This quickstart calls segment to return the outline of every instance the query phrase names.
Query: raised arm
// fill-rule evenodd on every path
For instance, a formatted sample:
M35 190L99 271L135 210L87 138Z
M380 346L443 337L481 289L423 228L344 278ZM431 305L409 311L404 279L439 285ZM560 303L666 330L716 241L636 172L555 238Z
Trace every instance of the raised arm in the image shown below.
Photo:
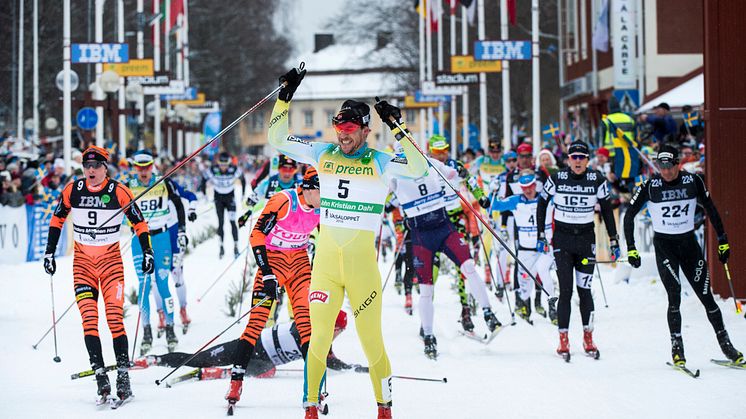
M288 156L298 161L316 166L318 165L318 157L330 144L324 143L309 142L290 135L289 132L289 103L278 98L273 109L269 125L268 136L269 144Z
M404 159L381 153L386 157L381 159L381 167L382 171L386 176L393 177L420 178L426 175L428 167L428 162L422 154L407 136L411 136L405 125L401 120L401 112L399 108L390 104L385 101L379 101L374 107L383 122L390 128L396 139L402 147L405 157Z

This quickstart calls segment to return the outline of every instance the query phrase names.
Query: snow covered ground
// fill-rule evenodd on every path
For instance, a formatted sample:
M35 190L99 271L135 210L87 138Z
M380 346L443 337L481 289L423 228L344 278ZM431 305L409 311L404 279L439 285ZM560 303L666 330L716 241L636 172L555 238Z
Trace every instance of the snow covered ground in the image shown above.
M425 359L418 334L418 316L408 317L402 309L403 301L390 283L384 294L383 329L394 374L448 379L448 384L393 380L394 416L400 418L696 418L743 417L746 372L712 365L709 358L723 358L702 307L694 295L685 295L682 302L683 330L689 367L702 369L697 381L664 365L670 358L665 293L660 283L650 283L653 277L649 257L644 272L628 284L617 279L624 273L602 270L610 307L604 308L600 289L596 290L595 338L602 355L598 361L580 355L582 334L577 307L573 306L570 338L574 359L567 365L555 353L558 332L547 320L534 316L534 327L522 321L502 332L488 347L458 335L459 306L446 277L436 285L436 330L441 355L437 362ZM153 384L170 370L156 367L131 372L134 401L117 411L98 412L94 405L95 385L92 379L70 380L69 374L89 368L78 311L74 307L58 325L59 364L54 363L52 334L35 351L31 347L51 324L49 280L39 263L0 266L0 329L2 336L0 343L0 418L35 417L77 418L86 415L110 415L120 417L199 418L224 416L226 380L183 383L168 389ZM230 261L217 259L216 237L199 246L185 261L193 325L187 336L179 333L179 350L194 351L230 323L224 312L224 297L231 281L239 281L244 263L235 263L226 277L199 303L194 302ZM301 418L302 364L297 362L282 367L274 379L247 379L236 413L240 417ZM330 372L328 382L330 418L375 418L375 404L367 374ZM58 317L72 301L72 257L59 258L55 283L56 310ZM345 362L367 364L356 337L354 322L334 343L335 353ZM737 349L746 349L746 320L734 313L732 301L720 301L726 324ZM100 329L106 363L114 362L110 335L101 315ZM128 290L137 283L129 252L124 257ZM137 317L135 307L129 307L126 323L131 345ZM495 301L494 309L502 322L509 323L508 307ZM237 338L244 326L243 322L227 332L220 341ZM153 353L166 352L165 339L156 340ZM198 224L215 222L212 211L198 220ZM486 329L480 316L473 318L478 331ZM241 248L247 243L247 229L241 229ZM388 259L379 265L384 276L390 267Z

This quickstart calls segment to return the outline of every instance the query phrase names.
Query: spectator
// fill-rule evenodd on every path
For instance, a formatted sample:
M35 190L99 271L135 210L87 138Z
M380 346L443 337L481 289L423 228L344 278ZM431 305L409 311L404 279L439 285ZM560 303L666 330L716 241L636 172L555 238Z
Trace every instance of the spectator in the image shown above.
M678 127L674 119L670 113L670 107L667 103L663 102L653 108L653 115L642 114L640 118L642 122L649 124L653 129L653 135L656 141L661 144L675 140L678 132Z
M610 183L614 182L616 178L614 174L610 160L610 153L608 149L604 147L600 147L596 152L595 159L592 161L591 166L593 169L601 171L609 181Z
M679 129L679 143L695 143L700 142L704 134L704 125L698 112L695 112L691 105L685 105L682 109L682 116L684 120L682 122Z
M18 207L24 204L24 199L23 194L19 191L20 179L12 179L10 173L8 170L0 172L0 182L2 185L0 191L0 205L15 207Z
M548 177L555 173L559 171L555 158L551 151L547 149L542 149L539 153L538 157L539 163L538 170L542 170Z

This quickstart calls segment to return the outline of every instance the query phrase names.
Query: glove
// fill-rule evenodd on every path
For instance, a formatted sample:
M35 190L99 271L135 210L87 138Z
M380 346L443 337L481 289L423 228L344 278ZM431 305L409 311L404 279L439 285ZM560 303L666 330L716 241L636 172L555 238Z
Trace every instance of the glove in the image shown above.
M189 212L187 217L188 219L188 221L192 222L196 221L197 217L197 215L195 209L189 209Z
M641 265L641 259L639 253L636 249L634 245L628 245L627 256L628 261L630 265L634 268L639 268Z
M726 234L722 236L718 237L718 257L722 264L727 264L730 254L730 248Z
M468 170L464 165L459 162L457 170L459 176L463 179L468 179L470 175L470 174Z
M505 226L502 226L499 231L501 239L506 243L508 243L510 239L506 228Z
M545 233L541 232L543 233L539 233L537 240L536 251L542 253L547 253L549 247L548 242L545 236Z
M375 109L382 121L392 130L396 128L396 124L390 119L392 118L400 125L402 124L401 119L401 110L397 107L390 104L384 100L376 103L374 106Z
M275 275L271 274L262 276L262 291L266 297L273 300L277 299L277 295L279 294L278 287L278 283Z
M300 84L304 77L306 73L306 69L293 68L285 74L279 77L279 82L284 85L280 90L278 96L282 101L288 102L291 100L294 93Z
M48 253L44 255L44 260L43 260L45 272L50 275L54 275L56 271L56 264L55 260L54 255L53 253Z
M186 251L188 244L188 238L185 231L184 230L180 228L177 234L177 244L182 253L183 252Z
M238 223L239 228L243 227L249 219L253 211L249 210L240 217L239 216Z
M141 267L143 274L148 275L153 273L155 268L154 263L154 253L152 248L147 248L143 250L143 258Z
M485 195L483 195L483 196L479 198L478 202L481 207L485 209L487 209L490 207L491 203L489 197L488 197Z
M256 193L252 193L247 197L246 201L246 205L251 208L252 208L258 203L259 199Z
M611 260L614 261L620 259L621 255L621 250L618 241L618 236L614 236L616 237L610 239L610 246Z

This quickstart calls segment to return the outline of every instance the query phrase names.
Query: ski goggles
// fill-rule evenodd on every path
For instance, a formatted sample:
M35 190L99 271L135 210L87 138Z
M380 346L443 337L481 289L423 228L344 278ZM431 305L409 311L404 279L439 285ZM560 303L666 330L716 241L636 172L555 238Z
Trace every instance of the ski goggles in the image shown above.
M568 156L573 160L579 161L583 160L588 159L588 155L586 154L572 154Z
M518 182L521 188L528 188L536 184L536 176L533 174L526 174L528 175L524 175L520 176Z
M318 175L315 175L309 178L304 178L301 185L302 189L309 190L311 190L316 189L316 190L320 189L320 184Z
M336 132L341 133L351 134L355 132L363 126L351 121L341 121L339 122L334 119L333 118L332 122Z
M98 169L103 166L105 166L105 163L101 161L95 160L90 160L82 163L83 168L86 169Z
M154 161L153 157L145 154L141 154L143 155L135 155L133 158L133 164L138 167L147 167L151 166L154 162Z

